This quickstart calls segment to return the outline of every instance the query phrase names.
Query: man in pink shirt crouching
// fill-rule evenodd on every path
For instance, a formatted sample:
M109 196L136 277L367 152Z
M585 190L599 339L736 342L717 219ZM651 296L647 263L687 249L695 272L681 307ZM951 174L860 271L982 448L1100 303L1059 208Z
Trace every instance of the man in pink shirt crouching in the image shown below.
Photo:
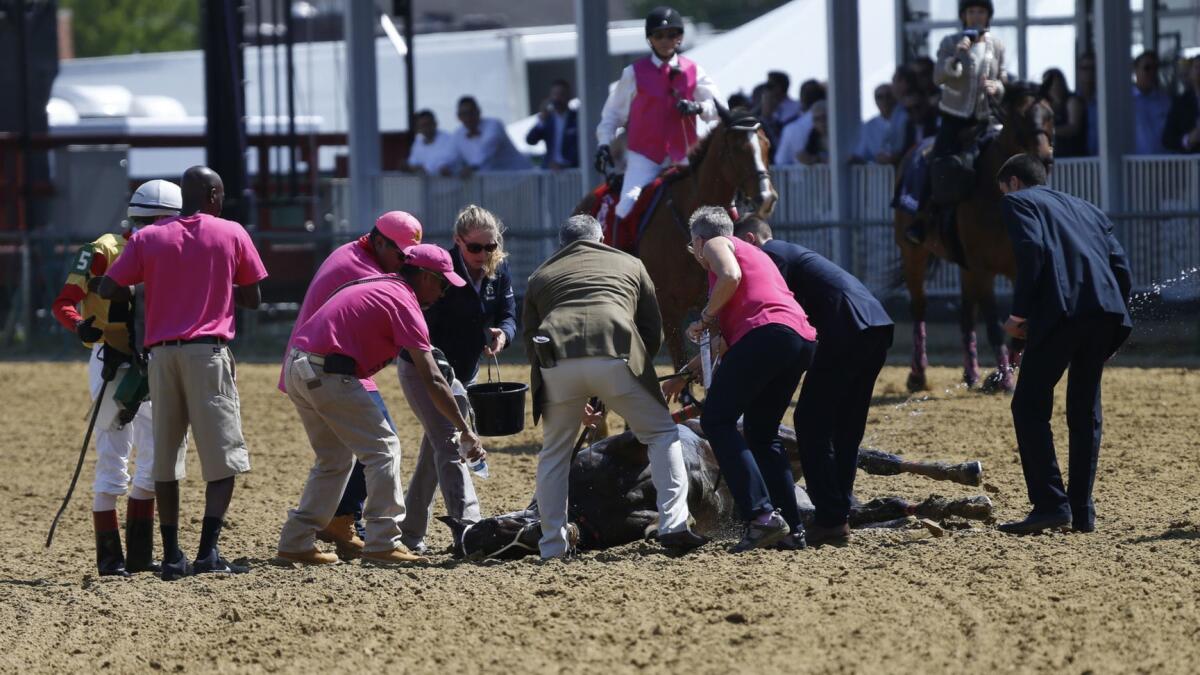
M287 394L286 380L292 346L291 341L300 327L344 284L364 278L398 272L405 260L404 250L421 242L423 226L413 215L402 211L389 211L378 218L371 232L334 250L322 264L310 282L295 322L285 353L278 387ZM317 533L317 539L336 544L338 556L346 561L359 557L363 549L361 518L367 493L363 464L356 461L333 518L325 528ZM362 382L363 388L394 430L395 426L374 380L366 377Z
M126 287L145 283L145 347L150 356L149 383L153 408L154 474L163 547L162 580L169 581L196 573L243 573L249 569L227 562L220 554L217 542L234 488L234 476L251 468L241 428L240 404L235 383L235 364L227 344L234 336L234 304L255 310L262 301L258 283L268 275L249 235L239 223L218 218L223 206L224 190L220 177L208 167L194 166L183 174L181 215L135 233L101 282L98 293L108 300L128 292ZM178 547L179 482L185 475L186 436L189 426L194 436L206 490L206 507L194 566Z
M294 334L285 381L286 389L301 418L316 458L297 508L290 511L280 535L278 558L304 564L330 564L339 561L336 555L319 551L315 543L316 533L326 527L332 519L356 458L365 468L367 496L363 511L366 533L363 560L385 565L426 560L405 550L400 541L405 510L399 470L400 446L393 428L365 390L362 381L389 364L400 350L406 350L435 406L461 433L461 443L472 460L486 456L479 439L456 405L450 386L436 365L422 309L440 298L449 283L461 288L466 282L454 272L449 253L433 244L409 247L399 274L368 277L342 285Z

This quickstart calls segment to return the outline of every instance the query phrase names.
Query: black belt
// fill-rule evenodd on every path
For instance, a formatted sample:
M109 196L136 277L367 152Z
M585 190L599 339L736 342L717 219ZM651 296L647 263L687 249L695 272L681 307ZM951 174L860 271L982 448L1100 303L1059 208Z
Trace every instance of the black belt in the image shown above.
M223 338L212 336L203 336L190 339L181 339L167 340L149 345L146 349L151 349L162 346L181 346L191 344L202 344L223 345L228 342Z

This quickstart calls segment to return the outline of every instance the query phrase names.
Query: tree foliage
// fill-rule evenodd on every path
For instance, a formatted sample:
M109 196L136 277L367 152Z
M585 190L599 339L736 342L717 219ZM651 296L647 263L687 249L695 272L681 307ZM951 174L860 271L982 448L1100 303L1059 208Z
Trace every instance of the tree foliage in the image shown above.
M59 0L60 7L73 11L72 28L76 56L85 57L198 49L200 45L200 0Z
M725 30L732 29L782 5L786 4L789 0L630 0L630 10L636 15L643 17L656 6L669 5L685 16L699 23L710 23L715 29Z

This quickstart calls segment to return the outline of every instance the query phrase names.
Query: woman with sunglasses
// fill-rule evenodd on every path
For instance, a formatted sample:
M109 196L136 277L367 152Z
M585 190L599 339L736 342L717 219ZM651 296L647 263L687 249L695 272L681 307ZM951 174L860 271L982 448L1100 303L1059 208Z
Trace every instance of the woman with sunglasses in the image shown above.
M455 272L469 283L462 287L448 287L441 299L425 311L432 344L445 354L458 384L455 388L460 407L469 410L464 386L475 382L481 355L490 358L509 346L516 331L515 301L503 243L503 226L499 218L479 205L468 205L459 212L454 229L454 244L449 253ZM401 385L424 430L419 456L406 493L406 517L402 529L402 541L410 549L420 552L425 550L424 540L436 491L440 487L448 515L469 522L480 520L479 503L467 467L460 459L453 438L455 429L452 423L438 412L427 397L415 370L402 356L398 370Z
M674 163L686 164L688 150L698 141L696 114L709 123L718 119L716 103L721 97L713 82L699 65L678 54L684 35L683 17L671 7L657 7L646 18L645 34L652 53L625 68L619 81L607 100L596 132L599 145L595 161L597 171L604 173L614 164L610 146L619 128L625 127L627 136L626 169L620 200L615 211L619 219L628 215L645 185L652 181L664 167Z
M700 422L742 518L746 521L745 535L731 552L774 546L792 550L806 547L789 461L783 448L775 442L778 426L816 350L816 333L769 255L733 235L734 225L724 208L708 206L699 208L690 218L691 241L688 249L709 275L709 299L698 320L688 327L688 336L697 343L707 338L716 342L715 354L725 345L727 350L712 376ZM678 397L687 382L682 375L663 384L663 392L668 401ZM684 368L689 372L700 372L699 356ZM736 425L742 418L742 431Z

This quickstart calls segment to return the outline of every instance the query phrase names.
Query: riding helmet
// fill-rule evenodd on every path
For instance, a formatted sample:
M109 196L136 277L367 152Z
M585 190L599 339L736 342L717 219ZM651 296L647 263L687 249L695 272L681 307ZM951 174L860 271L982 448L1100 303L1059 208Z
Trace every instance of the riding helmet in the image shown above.
M664 6L654 7L648 15L646 19L645 30L645 34L648 39L655 31L665 29L673 28L683 31L684 27L683 18L678 11L670 7Z
M980 7L987 11L989 23L994 14L994 5L992 0L959 0L958 16L961 18L966 9L970 7Z
M152 180L140 185L129 200L127 217L174 216L178 216L182 208L181 189L175 184L165 180Z

